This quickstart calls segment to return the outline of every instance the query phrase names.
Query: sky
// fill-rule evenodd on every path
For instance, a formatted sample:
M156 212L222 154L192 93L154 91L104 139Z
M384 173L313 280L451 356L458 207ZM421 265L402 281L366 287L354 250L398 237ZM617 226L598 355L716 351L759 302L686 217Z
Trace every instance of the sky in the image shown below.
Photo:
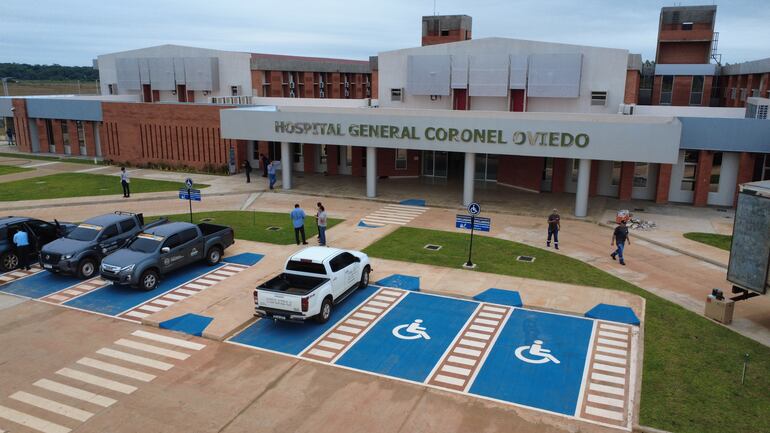
M421 37L421 16L434 14L434 0L293 0L289 1L241 0L130 0L126 1L106 0L3 0L0 9L0 61L37 64L90 65L97 55L163 44L175 44L227 50L310 56L365 59L382 51L419 46ZM718 47L723 63L733 63L770 57L770 10L767 0L683 1L635 0L435 0L437 14L468 14L473 18L472 38L503 37L627 49L650 60L654 59L659 14L661 6L717 4L716 31L720 32Z

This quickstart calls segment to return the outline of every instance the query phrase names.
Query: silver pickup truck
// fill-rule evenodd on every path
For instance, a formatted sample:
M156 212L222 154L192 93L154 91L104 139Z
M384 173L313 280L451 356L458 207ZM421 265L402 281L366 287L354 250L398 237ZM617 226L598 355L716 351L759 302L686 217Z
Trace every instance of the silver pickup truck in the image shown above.
M104 258L100 269L101 277L117 284L127 285L149 291L155 289L161 276L204 259L211 266L220 261L226 248L234 243L234 233L231 227L205 223L196 225L184 222L174 222L155 227L141 233L126 247L115 252Z

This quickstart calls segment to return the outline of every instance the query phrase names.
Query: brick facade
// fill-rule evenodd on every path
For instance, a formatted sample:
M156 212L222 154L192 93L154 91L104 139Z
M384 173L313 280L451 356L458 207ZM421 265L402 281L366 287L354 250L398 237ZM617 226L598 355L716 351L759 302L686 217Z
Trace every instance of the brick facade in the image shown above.
M635 165L634 162L623 161L621 165L621 171L620 180L618 188L618 196L619 200L631 200L633 189L633 182Z
M671 181L672 169L673 168L672 164L659 164L658 176L657 180L655 202L661 204L667 203L668 201L670 185Z
M733 203L733 207L737 204L737 200L739 191L739 185L750 182L754 180L754 171L756 155L748 152L741 152L739 160L739 167L737 176L735 194Z
M693 198L693 206L706 206L707 204L710 185L710 180L713 162L713 152L704 150L700 150L699 154L695 177L695 184Z
M624 104L637 104L641 77L640 71L636 70L627 70L626 77L625 87L624 92Z
M538 157L518 156L506 155L498 155L498 168L497 183L524 189L536 192L540 192L542 171L544 164L544 157Z

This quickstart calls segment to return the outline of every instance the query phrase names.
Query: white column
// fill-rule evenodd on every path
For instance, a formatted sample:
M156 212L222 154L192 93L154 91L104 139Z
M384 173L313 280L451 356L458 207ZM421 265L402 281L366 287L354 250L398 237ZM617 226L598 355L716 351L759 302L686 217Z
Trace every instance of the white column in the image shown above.
M377 177L377 148L373 147L366 147L366 177L367 191L366 193L367 197L372 198L376 197Z
M465 152L464 172L463 195L463 206L467 206L473 202L474 192L475 161L475 153L469 152Z
M587 159L579 159L579 168L576 193L575 210L575 217L586 217L587 215L590 178L591 164L591 160Z
M281 142L281 154L282 176L282 189L287 190L291 189L291 181L292 159L293 161L292 155L290 151L290 147L288 142Z

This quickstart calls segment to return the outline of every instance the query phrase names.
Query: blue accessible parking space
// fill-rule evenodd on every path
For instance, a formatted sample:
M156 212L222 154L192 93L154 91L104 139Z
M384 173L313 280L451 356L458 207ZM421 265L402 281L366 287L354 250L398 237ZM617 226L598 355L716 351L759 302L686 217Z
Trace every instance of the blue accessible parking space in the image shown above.
M471 393L574 416L578 402L586 359L594 324L592 320L574 317L515 308L469 390ZM532 345L539 341L539 354L533 354Z
M280 321L258 320L230 340L236 343L293 355L297 355L332 327L340 320L378 290L373 286L369 286L364 289L358 289L333 309L330 319L324 324L319 324L312 321L303 324L291 323Z
M79 283L81 280L74 277L59 275L46 271L42 271L28 277L16 280L0 286L0 291L30 298L41 298L74 285Z
M385 316L358 342L338 360L337 364L349 367L421 382L426 378L478 305L470 301L414 293L410 293ZM420 327L415 327L416 322Z

